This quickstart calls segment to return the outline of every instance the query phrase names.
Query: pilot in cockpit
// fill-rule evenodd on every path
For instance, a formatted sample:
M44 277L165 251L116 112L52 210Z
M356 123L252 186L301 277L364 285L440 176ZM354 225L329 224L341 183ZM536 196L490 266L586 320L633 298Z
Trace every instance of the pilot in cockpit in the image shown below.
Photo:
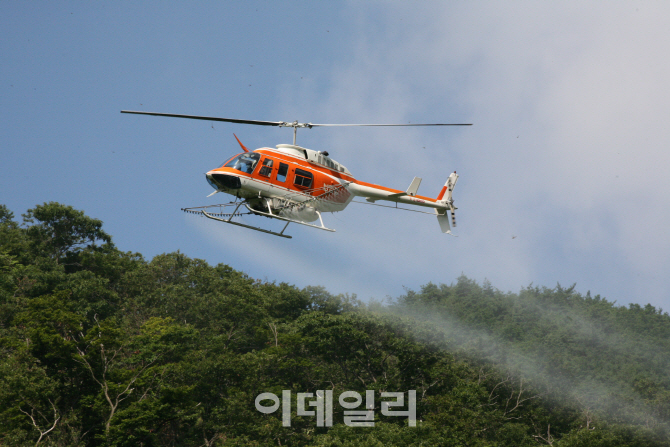
M241 154L228 162L225 166L250 174L252 173L256 164L260 158L260 155L256 153L245 153Z

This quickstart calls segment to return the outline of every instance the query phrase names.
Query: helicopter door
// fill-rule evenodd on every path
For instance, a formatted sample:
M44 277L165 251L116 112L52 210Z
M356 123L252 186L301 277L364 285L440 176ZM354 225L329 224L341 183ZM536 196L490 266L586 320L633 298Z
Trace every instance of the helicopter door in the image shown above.
M280 162L276 178L278 182L285 182L288 172L289 165L285 163Z
M264 177L268 177L269 178L272 172L273 162L273 160L269 158L265 158L259 171L259 175Z

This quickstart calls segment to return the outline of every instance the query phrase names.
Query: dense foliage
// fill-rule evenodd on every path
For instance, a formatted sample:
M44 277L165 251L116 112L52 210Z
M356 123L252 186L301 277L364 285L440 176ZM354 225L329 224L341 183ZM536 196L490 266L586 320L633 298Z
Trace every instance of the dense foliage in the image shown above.
M148 262L140 254L118 251L99 221L67 206L49 202L27 211L20 225L6 207L0 205L0 445L122 446L153 445L206 446L247 445L381 446L430 445L461 446L668 446L670 316L650 306L619 307L599 297L582 296L569 289L524 288L519 294L505 293L462 277L453 285L427 285L419 292L410 292L388 305L364 304L349 296L333 296L321 287L297 288L287 284L258 281L223 264L213 266L178 252L160 255ZM336 396L345 391L367 392L374 392L374 427L348 427ZM318 426L315 416L297 415L297 393L315 393L319 390L333 390L333 427ZM380 393L416 391L417 427L408 426L408 418L382 414ZM281 397L283 389L291 391L290 427L282 427L282 409L268 414L256 410L256 396L267 391Z

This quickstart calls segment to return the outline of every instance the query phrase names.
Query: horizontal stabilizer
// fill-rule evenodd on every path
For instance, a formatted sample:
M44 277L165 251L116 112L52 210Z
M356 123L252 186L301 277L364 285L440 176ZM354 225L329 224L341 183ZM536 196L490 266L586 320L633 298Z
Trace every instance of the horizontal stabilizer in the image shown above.
M415 177L412 182L405 193L410 196L415 196L417 192L422 179L418 177Z
M388 200L392 200L404 196L415 196L417 192L422 179L418 177L415 177L408 188L406 192L402 192L390 194L384 198ZM368 201L372 201L369 198Z

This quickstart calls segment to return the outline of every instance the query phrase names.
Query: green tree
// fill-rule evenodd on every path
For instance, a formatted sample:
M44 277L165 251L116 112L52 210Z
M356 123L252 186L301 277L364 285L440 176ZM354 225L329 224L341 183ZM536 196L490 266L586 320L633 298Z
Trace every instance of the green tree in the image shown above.
M57 263L63 263L67 265L79 265L79 255L82 251L96 249L98 241L111 247L111 236L102 230L102 221L88 217L81 211L76 210L70 206L62 205L56 202L48 202L29 210L23 215L24 224L28 225L27 234L31 248L34 254L47 256Z

